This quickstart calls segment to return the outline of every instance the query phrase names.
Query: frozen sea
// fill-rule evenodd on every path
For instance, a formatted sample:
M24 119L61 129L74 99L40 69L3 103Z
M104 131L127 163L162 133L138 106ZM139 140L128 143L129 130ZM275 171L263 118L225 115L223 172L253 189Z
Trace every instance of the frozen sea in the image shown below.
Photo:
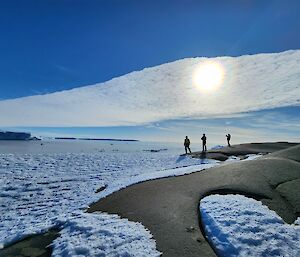
M156 256L160 255L150 232L140 224L123 219L117 216L104 213L87 214L85 211L89 204L125 187L138 182L163 177L180 175L202 170L219 164L217 161L200 160L180 156L183 152L182 144L162 143L132 142L65 140L45 140L43 141L0 141L0 249L27 236L44 232L53 227L61 228L60 235L53 243L53 256ZM98 192L100 187L106 187L103 191Z

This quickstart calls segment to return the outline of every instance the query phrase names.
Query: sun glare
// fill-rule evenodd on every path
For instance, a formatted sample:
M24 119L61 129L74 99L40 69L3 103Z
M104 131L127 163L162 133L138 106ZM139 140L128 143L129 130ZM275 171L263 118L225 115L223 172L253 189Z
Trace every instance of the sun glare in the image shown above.
M198 66L194 73L193 80L195 86L202 91L209 92L211 92L217 90L221 85L223 81L224 77L224 70L222 66L218 62L210 61L206 61L204 62Z

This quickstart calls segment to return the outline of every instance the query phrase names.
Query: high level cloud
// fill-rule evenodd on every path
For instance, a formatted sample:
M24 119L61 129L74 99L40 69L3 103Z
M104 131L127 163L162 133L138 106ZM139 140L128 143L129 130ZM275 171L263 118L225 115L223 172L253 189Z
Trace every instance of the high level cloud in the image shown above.
M218 89L212 92L205 92L194 85L193 75L199 65L209 59L205 58L189 58L131 73L111 80L107 82L60 92L44 95L33 96L9 100L0 101L0 126L110 126L142 124L162 120L185 118L203 118L216 116L221 117L243 112L300 104L300 49L274 54L260 54L248 56L208 58L218 63L224 68L224 81Z

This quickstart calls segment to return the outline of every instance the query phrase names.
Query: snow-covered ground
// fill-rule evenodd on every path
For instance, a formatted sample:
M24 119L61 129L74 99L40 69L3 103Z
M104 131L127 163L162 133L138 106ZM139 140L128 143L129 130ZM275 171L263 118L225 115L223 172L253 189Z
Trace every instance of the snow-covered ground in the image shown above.
M188 58L130 73L103 83L54 93L0 101L0 110L6 110L0 112L0 126L106 126L142 124L163 120L180 119L186 117L191 118L212 117L216 116L220 117L237 113L288 106L299 105L300 85L300 50L291 50L282 53L248 55L236 57L198 58ZM212 94L207 94L200 90L194 85L193 76L198 67L207 61L215 62L222 66L225 74L222 86Z
M146 151L139 148L118 150L116 143L113 149L107 151L76 153L10 154L6 153L0 154L0 249L6 245L19 240L28 235L40 233L54 226L62 227L61 235L54 243L54 256L76 256L82 254L93 256L97 254L108 256L155 256L159 255L155 247L155 241L151 238L151 234L141 224L132 222L119 218L115 215L108 215L104 213L88 214L84 212L89 204L111 193L127 186L142 181L162 177L180 175L200 170L217 165L218 161L199 160L179 155L183 149L170 149L156 152ZM96 194L97 189L106 185L106 189Z
M131 222L125 219L121 219L116 215L110 215L103 213L90 214L79 212L74 214L64 223L64 227L60 233L60 237L55 240L54 245L53 257L70 256L106 256L110 257L117 256L130 256L137 257L160 256L160 252L157 251L155 241L149 231L144 228L142 224Z
M232 257L237 256L241 257L274 256L295 257L300 255L300 219L291 225L285 223L275 212L270 210L259 201L239 195L211 195L201 200L200 205L200 209L202 220L206 234L208 238L214 246L219 257Z

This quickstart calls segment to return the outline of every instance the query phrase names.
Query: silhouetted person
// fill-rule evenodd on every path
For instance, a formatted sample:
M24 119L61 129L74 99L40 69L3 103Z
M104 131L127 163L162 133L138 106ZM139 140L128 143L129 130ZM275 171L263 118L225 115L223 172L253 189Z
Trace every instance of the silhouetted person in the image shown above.
M228 147L232 146L230 144L231 135L229 134L227 135L226 135Z
M187 151L188 149L190 154L191 153L190 146L190 141L188 137L189 136L186 136L184 142L185 149L186 155L188 153Z
M202 143L203 151L202 149L203 153L205 151L207 151L206 142L207 139L205 134L203 134L202 139L201 137Z

